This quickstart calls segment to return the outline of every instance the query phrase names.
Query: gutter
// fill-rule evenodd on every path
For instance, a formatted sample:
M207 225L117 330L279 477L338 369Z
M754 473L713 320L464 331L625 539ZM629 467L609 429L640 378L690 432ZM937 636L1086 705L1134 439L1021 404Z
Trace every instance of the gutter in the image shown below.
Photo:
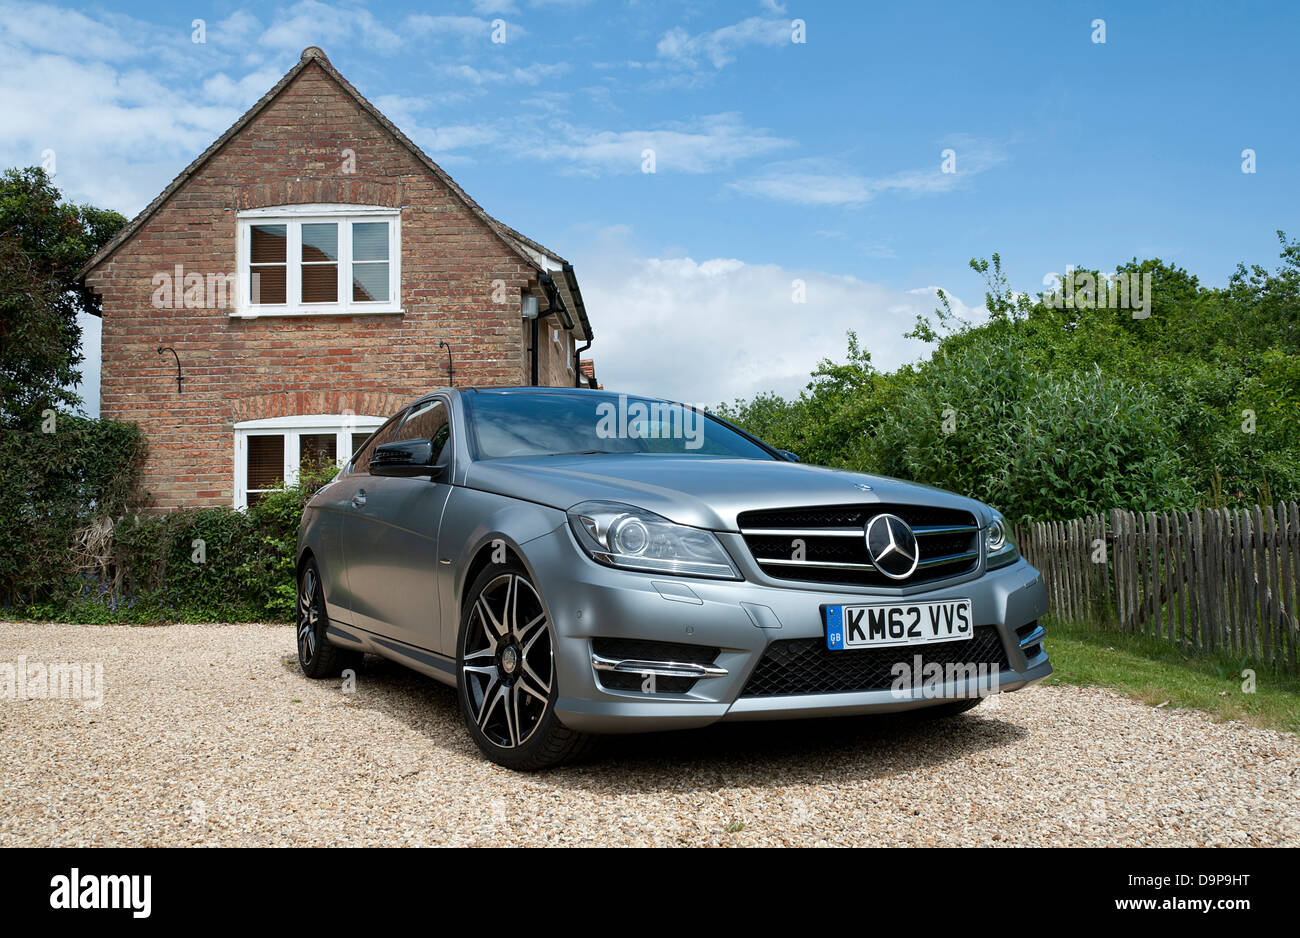
M589 346L594 337L579 285L577 281L573 266L567 262L563 262L562 268L568 288L575 304L577 316Z

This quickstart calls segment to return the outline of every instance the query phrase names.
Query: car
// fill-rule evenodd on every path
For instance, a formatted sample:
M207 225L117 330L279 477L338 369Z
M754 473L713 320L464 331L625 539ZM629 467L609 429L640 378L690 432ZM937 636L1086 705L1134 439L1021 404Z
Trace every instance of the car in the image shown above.
M1008 524L997 511L975 500L919 484L803 463L699 407L588 388L437 389L408 405L379 428L305 507L298 540L297 649L302 671L311 678L334 678L372 652L455 688L467 731L487 759L517 771L540 770L572 759L600 734L696 728L723 721L824 717L923 709L936 717L970 709L992 693L1025 688L1052 673L1039 620L1048 609L1043 579L1017 552Z

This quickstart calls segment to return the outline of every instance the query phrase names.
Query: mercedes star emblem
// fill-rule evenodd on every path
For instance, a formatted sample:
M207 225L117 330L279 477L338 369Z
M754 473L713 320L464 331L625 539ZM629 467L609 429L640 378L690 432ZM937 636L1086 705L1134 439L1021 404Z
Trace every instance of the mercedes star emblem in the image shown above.
M919 551L915 536L907 523L898 516L891 514L879 514L870 519L865 528L865 538L867 551L876 569L891 579L898 580L906 579L914 573L919 563Z

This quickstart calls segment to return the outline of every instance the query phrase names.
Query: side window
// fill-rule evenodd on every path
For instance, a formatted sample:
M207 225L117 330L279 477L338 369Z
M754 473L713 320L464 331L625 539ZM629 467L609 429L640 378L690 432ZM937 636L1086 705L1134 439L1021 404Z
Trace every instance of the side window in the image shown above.
M384 424L354 456L352 466L352 474L369 474L368 466L374 450L377 446L392 442L396 436L396 430L400 426L404 412L397 415Z
M442 463L451 452L446 448L450 435L450 429L446 405L441 400L433 400L413 408L397 435L399 440L428 439L432 440L435 463Z

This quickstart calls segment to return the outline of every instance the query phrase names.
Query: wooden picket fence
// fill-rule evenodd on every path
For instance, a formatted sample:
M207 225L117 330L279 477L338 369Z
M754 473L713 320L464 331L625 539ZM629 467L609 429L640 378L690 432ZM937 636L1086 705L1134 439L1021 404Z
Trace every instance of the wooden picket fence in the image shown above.
M1117 510L1067 522L1040 522L1017 528L1017 542L1023 555L1044 574L1051 612L1062 619L1112 627L1165 639L1189 650L1220 651L1260 664L1298 672L1300 585L1300 507L1294 502L1246 509L1197 510L1190 512L1134 513Z

